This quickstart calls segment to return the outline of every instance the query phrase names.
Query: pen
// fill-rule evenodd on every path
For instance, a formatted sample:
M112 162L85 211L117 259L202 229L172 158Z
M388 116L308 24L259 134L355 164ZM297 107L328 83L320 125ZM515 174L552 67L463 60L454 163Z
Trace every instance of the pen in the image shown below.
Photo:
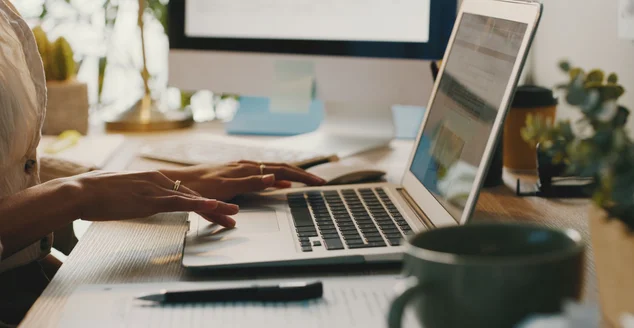
M321 282L308 283L299 283L289 283L272 286L257 286L233 288L196 290L186 291L171 291L163 290L156 294L151 294L138 297L137 299L163 303L163 304L172 303L211 302L231 302L242 301L265 302L278 302L301 301L309 300L323 297L323 286Z
M318 165L327 163L332 162L338 161L340 159L335 155L331 156L322 156L309 159L304 161L293 163L292 164L300 168L301 169L305 170Z

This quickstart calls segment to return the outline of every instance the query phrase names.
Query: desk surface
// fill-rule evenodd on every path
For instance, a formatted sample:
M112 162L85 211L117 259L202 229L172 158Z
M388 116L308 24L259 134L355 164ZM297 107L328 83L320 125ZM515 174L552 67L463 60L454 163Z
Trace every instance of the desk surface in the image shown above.
M215 277L190 276L180 265L183 238L187 230L186 216L182 214L166 214L151 218L120 222L92 223L53 280L28 314L20 327L56 327L68 297L77 286L83 284L159 282L210 279ZM588 200L548 200L537 198L517 198L513 190L517 176L505 172L505 186L483 190L473 219L513 220L542 223L551 226L577 229L588 242L590 237L586 216ZM124 149L113 158L106 169L115 170L144 170L165 167L165 163L145 160L136 157L136 151L144 142L159 142L164 138L191 138L200 133L223 133L217 123L202 125L196 128L158 135L136 134L129 135ZM388 148L370 152L358 157L369 161L390 172L388 179L392 182L398 182L407 162L413 142L397 140ZM586 275L585 298L591 302L597 299L596 278L591 248L588 255ZM532 177L523 177L530 181Z

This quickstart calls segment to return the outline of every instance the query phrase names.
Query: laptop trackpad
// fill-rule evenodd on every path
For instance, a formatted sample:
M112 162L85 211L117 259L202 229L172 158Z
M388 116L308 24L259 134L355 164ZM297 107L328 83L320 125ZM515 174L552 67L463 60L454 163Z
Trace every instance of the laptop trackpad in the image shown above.
M263 208L258 209L252 209L242 210L236 215L231 217L237 221L235 228L230 230L235 233L246 234L251 234L270 233L280 231L275 209ZM202 236L220 232L217 225L210 224L206 224L199 230L198 235Z

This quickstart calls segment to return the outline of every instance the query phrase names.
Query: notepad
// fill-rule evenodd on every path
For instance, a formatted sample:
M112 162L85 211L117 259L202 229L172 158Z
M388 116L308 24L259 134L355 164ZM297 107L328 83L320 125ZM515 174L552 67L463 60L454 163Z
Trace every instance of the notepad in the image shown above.
M332 328L384 328L387 324L386 320L390 304L395 294L394 287L400 278L396 276L370 276L368 277L343 277L319 279L324 285L324 295L323 299L304 302L272 304L244 303L210 303L190 305L159 305L149 302L135 300L135 296L147 293L152 293L164 288L183 290L201 288L221 288L261 284L278 284L281 280L246 281L238 283L223 282L139 284L129 285L87 285L80 287L70 296L61 319L59 327L89 327L93 328L108 327L170 328L175 327L211 327L234 328L242 327L309 328L325 327ZM417 321L412 313L408 312L404 316L405 327L418 327ZM298 281L307 281L312 279L294 279Z
M93 167L103 169L113 155L123 146L126 138L122 135L103 135L87 136L82 137L73 145L59 152L51 154L46 152L47 147L56 141L58 137L52 136L43 136L38 147L38 152L41 156L45 156L59 159L75 163L89 167Z

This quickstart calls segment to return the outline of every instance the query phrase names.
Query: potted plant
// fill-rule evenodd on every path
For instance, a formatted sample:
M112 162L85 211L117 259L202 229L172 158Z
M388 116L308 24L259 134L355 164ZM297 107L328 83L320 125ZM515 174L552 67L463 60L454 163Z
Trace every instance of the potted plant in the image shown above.
M569 75L569 82L557 87L563 91L567 103L579 109L583 117L573 125L568 120L556 123L533 117L528 118L526 127L522 131L524 138L532 144L539 144L539 151L551 158L555 165L563 165L568 174L593 179L589 192L592 198L589 214L592 247L594 252L601 307L605 319L614 326L620 326L621 317L625 314L634 312L634 297L631 293L634 289L634 218L634 144L626 129L626 123L630 113L628 109L619 105L618 100L626 91L619 83L617 75L613 73L607 76L602 70L594 70L586 72L580 68L572 68L568 62L562 62L559 67Z
M41 27L36 26L33 31L44 67L47 87L47 104L46 115L42 129L42 133L48 135L56 135L67 130L75 130L85 135L88 130L88 123L89 105L87 85L76 80L76 65L72 48L64 37L60 37L50 43L47 35Z

